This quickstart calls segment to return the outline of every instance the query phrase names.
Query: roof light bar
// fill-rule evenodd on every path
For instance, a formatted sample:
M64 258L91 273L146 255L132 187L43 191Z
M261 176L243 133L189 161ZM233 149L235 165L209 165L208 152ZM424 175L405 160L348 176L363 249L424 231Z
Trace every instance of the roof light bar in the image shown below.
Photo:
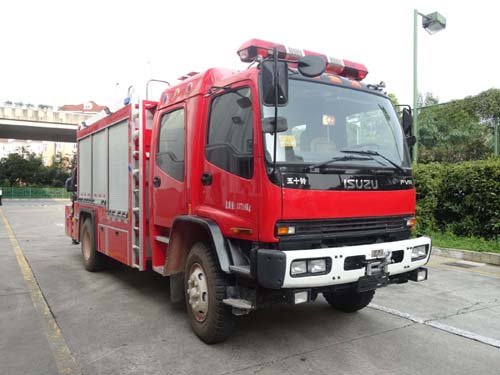
M323 54L306 50L289 47L284 45L265 41L257 39L251 39L241 45L237 52L242 62L254 62L258 57L265 58L272 56L275 46L278 53L278 58L283 59L291 63L297 63L300 58L307 55L314 55L322 57L326 63L326 72L359 81L363 80L367 76L368 72L367 68L362 64L357 63L347 60L329 57Z
M192 77L200 73L198 72L196 72L192 71L178 78L178 80L182 81Z

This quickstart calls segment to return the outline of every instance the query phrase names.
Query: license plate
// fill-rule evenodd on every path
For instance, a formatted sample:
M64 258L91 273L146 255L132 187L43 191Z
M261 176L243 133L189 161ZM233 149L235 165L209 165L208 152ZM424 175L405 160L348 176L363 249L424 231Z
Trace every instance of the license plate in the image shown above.
M372 250L371 253L372 258L381 258L385 256L385 252L384 249L375 249L377 250Z

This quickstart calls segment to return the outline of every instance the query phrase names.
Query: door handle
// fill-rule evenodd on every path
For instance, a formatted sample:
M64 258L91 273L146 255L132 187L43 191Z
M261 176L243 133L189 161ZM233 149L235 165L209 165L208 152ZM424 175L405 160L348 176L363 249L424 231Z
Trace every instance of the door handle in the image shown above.
M160 187L161 185L161 181L160 177L156 176L153 179L153 183L154 187Z
M213 177L211 173L203 173L201 179L202 185L206 186L211 185L213 181Z

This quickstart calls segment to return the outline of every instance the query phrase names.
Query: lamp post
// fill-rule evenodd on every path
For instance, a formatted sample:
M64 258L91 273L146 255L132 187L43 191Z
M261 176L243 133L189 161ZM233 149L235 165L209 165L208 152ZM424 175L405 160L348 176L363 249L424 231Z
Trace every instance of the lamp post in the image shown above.
M499 155L499 137L498 139L499 133L498 135L499 131L498 131L500 124L500 117L495 120L494 121L494 154L497 158ZM0 191L0 205L1 203L1 189Z
M413 149L413 160L417 163L418 151L418 143L419 139L418 132L418 112L417 108L418 100L417 73L417 41L418 29L417 24L419 14L422 18L422 27L431 35L442 30L446 27L446 18L439 13L435 12L425 15L419 12L415 8L414 13L414 33L413 56L413 128L413 132L416 139L416 142Z

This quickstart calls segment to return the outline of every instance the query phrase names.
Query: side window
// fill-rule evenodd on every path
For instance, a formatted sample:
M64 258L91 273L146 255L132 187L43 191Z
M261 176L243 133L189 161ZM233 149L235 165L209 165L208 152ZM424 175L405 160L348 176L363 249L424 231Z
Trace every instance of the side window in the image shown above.
M250 88L242 88L238 90L221 95L213 99L211 107L206 148L206 159L213 164L233 174L249 179L253 177L253 121Z
M184 152L185 134L184 113L184 109L180 109L164 114L161 120L158 141L156 159L158 165L160 169L179 181L184 181Z

